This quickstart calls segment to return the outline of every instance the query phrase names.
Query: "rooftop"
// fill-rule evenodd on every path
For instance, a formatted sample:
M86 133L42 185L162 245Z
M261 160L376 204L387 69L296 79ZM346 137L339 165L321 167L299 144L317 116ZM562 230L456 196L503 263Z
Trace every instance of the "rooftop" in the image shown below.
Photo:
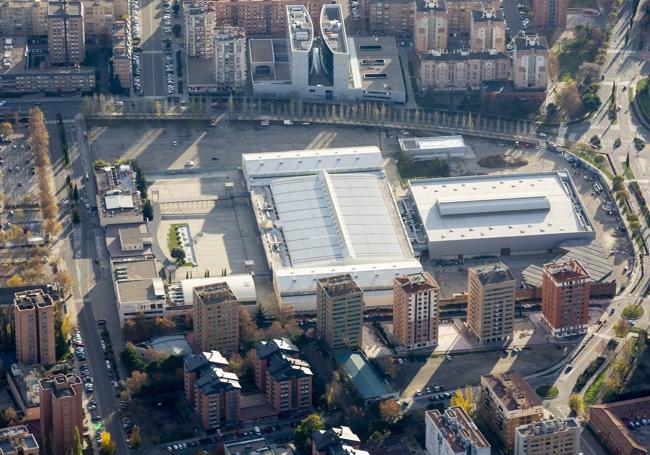
M360 288L349 274L343 274L339 275L336 275L325 277L318 279L318 283L330 297L360 293L362 292Z
M368 91L385 92L389 90L393 91L404 92L405 87L396 40L388 35L383 37L355 37L348 40L351 44L350 55L350 66L352 74L352 88L361 88Z
M473 448L490 448L491 446L472 420L461 407L456 406L448 409L441 413L437 410L427 411L427 418L436 426L443 437L455 453L474 453Z
M140 256L148 257L152 255L151 244L151 236L148 231L147 225L143 223L123 224L107 225L105 229L105 236L106 244L110 257L114 258ZM131 250L124 250L122 242L122 231L125 229L129 230L134 229L139 231L140 240L143 244L143 249ZM126 241L132 241L131 234L127 234Z
M342 17L341 8L338 3L333 3L329 4L324 4L321 11L320 24L321 34L328 48L335 54L344 54L348 53L346 32L344 23Z
M220 282L218 283L208 284L206 285L194 287L194 295L205 305L219 304L224 302L237 301L235 296L226 282Z
M363 354L354 352L340 352L335 355L337 362L342 365L357 390L365 400L373 400L391 397L393 393L389 391Z
M26 425L15 425L17 426L8 427L0 429L0 454L11 453L19 453L19 448L27 449L31 450L40 448L35 437L30 432Z
M151 279L159 277L159 265L154 258L147 259L143 258L138 258L136 259L130 259L116 260L112 261L113 270L118 279L131 280Z
M289 38L291 45L291 50L294 52L309 52L311 49L314 37L314 29L311 18L305 6L301 5L288 5L287 10Z
M202 369L208 366L215 366L221 368L226 368L229 364L228 360L218 351L213 350L211 351L203 352L195 354L190 353L184 357L185 369L190 372Z
M416 0L416 7L418 11L426 11L430 10L441 11L447 11L447 6L445 0Z
M256 344L255 347L258 358L263 359L267 358L274 354L279 353L285 354L291 356L297 355L299 353L299 349L287 338L278 338L267 341L261 341Z
M517 370L513 370L497 375L486 375L482 376L482 383L485 382L497 397L502 407L509 411L521 410L533 408L542 408L542 402L535 392Z
M294 450L292 445L284 445L271 443L261 436L250 439L246 439L228 442L224 444L225 455L294 455Z
M419 56L422 60L447 61L472 60L488 60L509 59L507 52L498 52L493 50L483 51L477 51L463 50L452 52L444 52L437 50L432 50Z
M411 293L424 292L433 289L440 289L439 287L428 272L422 272L420 273L404 275L395 278L395 280L405 292L411 294Z
M545 37L535 34L533 35L516 36L514 39L514 46L516 50L548 50L548 45Z
M213 365L210 365L206 370L201 373L199 378L195 382L195 386L202 390L204 394L209 395L215 393L219 393L223 391L229 391L239 389L241 389L238 377L235 373L227 372L220 368Z
M109 191L116 190L127 192L133 192L137 191L136 182L137 174L129 164L121 164L117 165L95 168L95 178L99 194L103 194Z
M650 414L650 396L604 404L589 406L590 426L603 425L607 428L605 430L619 441L625 440L629 449L637 451L629 453L646 453L648 448L637 439L634 433L630 432L627 425L631 420L630 416L646 416Z
M451 136L427 137L420 138L416 137L408 138L402 138L398 139L399 144L402 151L410 151L431 150L455 148L465 148L465 143L463 137L460 135L455 135Z
M183 301L187 304L192 304L193 300L193 292L194 288L219 283L226 283L237 300L242 303L253 302L257 300L255 284L252 276L248 274L236 274L223 277L215 277L201 278L183 279L180 283Z
M526 436L544 434L558 433L570 431L576 428L580 428L580 425L576 419L572 417L563 419L557 418L552 418L520 426L516 428L516 432L522 436Z
M249 55L251 70L251 76L253 83L257 82L274 81L281 83L290 83L289 54L291 45L288 39L266 39L250 39L248 42Z
M498 263L482 265L468 268L468 271L474 271L482 285L492 285L511 281L515 283L516 279L509 267L499 261Z
M353 433L349 427L343 426L339 428L333 428L326 430L318 430L312 433L311 437L315 448L317 452L324 452L330 455L368 455L368 452L353 448L359 445L360 441L357 435Z
M273 64L274 62L273 39L250 39L249 42L249 51L250 59L252 63L268 63Z
M555 282L560 283L568 280L583 279L590 279L590 276L581 264L575 260L569 260L564 262L559 262L544 264L544 271L550 275Z
M152 279L130 279L128 280L120 280L116 281L116 289L118 302L122 304L150 302L157 300L154 289L154 284Z
M269 364L267 368L267 373L271 375L277 381L282 381L294 378L298 378L308 376L313 376L310 366L307 362L301 359L286 356L282 354L271 357Z
M211 55L205 58L186 56L186 62L188 70L187 74L189 87L200 88L207 88L216 87L216 83L214 79L214 73L215 63L214 56Z
M46 294L41 289L30 290L16 293L14 296L14 303L19 311L31 310L37 308L43 308L53 306L54 303L50 295Z
M526 173L409 180L410 191L430 242L457 240L486 240L492 238L512 238L527 235L555 235L565 233L593 233L594 229L568 173L560 170L556 172Z
M83 6L81 1L68 0L66 1L48 1L48 16L61 16L65 15L72 16L79 16L83 15Z
M184 335L180 334L178 335L173 335L157 337L145 343L145 346L152 349L157 352L173 355L184 355L192 353L192 348Z
M474 22L504 22L504 16L502 10L484 7L482 10L476 10L472 11L472 18Z
M56 399L75 395L77 394L73 387L76 384L81 384L81 380L75 374L59 374L57 375L48 377L40 380L41 388L45 390L52 390L53 395Z

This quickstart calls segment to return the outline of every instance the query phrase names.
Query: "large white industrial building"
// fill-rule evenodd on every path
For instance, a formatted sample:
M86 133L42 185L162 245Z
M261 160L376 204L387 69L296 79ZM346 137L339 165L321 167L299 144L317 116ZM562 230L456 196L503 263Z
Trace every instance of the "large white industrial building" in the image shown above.
M568 172L554 172L528 173L410 180L409 184L411 196L427 237L430 258L452 258L488 255L505 256L512 254L525 254L553 250L566 240L595 238L594 228Z
M383 169L381 153L377 147L357 147L243 155L243 169L269 265L273 272L274 289L280 301L293 306L296 311L314 311L316 299L316 280L320 277L348 272L364 291L366 306L390 306L392 302L392 280L397 275L420 272L423 268L415 257Z

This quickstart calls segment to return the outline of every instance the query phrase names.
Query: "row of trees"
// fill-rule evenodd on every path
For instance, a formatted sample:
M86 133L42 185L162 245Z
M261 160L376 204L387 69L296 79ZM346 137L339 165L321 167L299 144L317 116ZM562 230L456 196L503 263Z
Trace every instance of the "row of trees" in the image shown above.
M51 237L55 236L59 233L61 228L58 221L59 213L54 187L54 183L49 152L49 134L45 125L45 119L41 110L37 108L33 108L29 110L29 121L28 125L29 131L28 141L32 148L35 158L35 162L36 174L38 178L39 198L41 211L43 219L43 230Z

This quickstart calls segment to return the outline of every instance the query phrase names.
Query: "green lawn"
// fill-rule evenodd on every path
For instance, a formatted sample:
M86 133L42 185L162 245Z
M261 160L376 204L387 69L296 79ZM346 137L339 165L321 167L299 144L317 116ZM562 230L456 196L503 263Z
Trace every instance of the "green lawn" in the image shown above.
M636 178L631 167L627 167L626 169L625 162L622 163L622 165L625 170L625 177L629 180L636 180Z
M644 310L641 305L627 305L622 311L622 315L627 319L636 320L642 317L644 313Z
M176 233L176 228L180 226L182 226L182 224L172 224L169 229L168 234L168 247L170 252L175 248L180 248L181 246L178 240Z
M650 121L650 95L648 92L648 88L649 78L646 77L637 83L636 90L636 99L639 106L642 114L649 123Z
M536 391L537 395L544 399L551 399L556 398L559 394L559 390L554 386L541 386L536 389Z
M601 390L605 380L606 376L607 368L600 373L594 381L588 388L584 395L584 401L586 406L593 404L596 400Z

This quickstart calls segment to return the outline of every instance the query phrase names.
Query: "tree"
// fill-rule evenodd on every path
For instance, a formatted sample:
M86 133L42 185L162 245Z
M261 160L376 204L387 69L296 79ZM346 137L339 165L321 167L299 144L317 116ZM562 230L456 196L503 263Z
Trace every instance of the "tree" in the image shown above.
M60 268L55 275L55 281L58 283L62 290L64 295L71 291L72 280L70 274L67 269Z
M471 417L475 415L477 407L477 400L474 394L473 388L468 385L464 389L458 388L453 394L450 402L451 406L458 406L464 409L467 414Z
M161 114L161 105L160 101L156 100L153 105L154 114L159 115ZM175 26L178 25L177 23Z
M73 188L73 195L72 193L73 200L78 201L79 197L79 194L77 185L75 184Z
M80 222L80 213L78 208L74 208L72 214L72 220L73 224L79 224Z
M548 120L549 119L553 119L557 116L558 110L558 108L556 104L551 102L547 105L546 110Z
M338 408L342 408L344 404L342 397L343 392L342 381L339 372L335 371L332 377L332 379L327 385L325 395L326 405L329 410L333 410Z
M570 119L575 118L582 114L583 110L583 105L579 90L574 80L566 83L558 90L558 94L556 98L556 102L563 110Z
M13 129L11 123L7 122L3 122L1 123L0 124L0 135L7 137L11 136L13 133Z
M185 253L184 249L179 247L173 247L171 251L171 256L177 260L177 262L182 262L184 261L186 256Z
M10 287L16 287L21 286L24 284L24 280L19 274L15 274L9 278L6 282L6 285Z
M106 431L101 432L100 447L100 455L114 455L116 451L116 445L112 438L110 433Z
M120 354L120 359L127 371L132 372L135 370L139 370L144 369L145 364L143 358L137 350L133 343L127 342L124 349Z
M75 426L74 431L74 440L73 444L72 455L83 455L83 448L78 427Z
M382 417L387 423L392 423L396 422L399 418L401 414L401 410L399 405L396 400L390 399L380 401L379 406L379 410Z
M149 379L147 373L137 370L132 372L130 377L126 380L128 388L132 395L137 395L140 391L144 385L146 385Z
M252 320L250 313L241 304L239 307L239 320L240 328L239 326L241 337L243 342L250 342L254 343L262 339L261 332L256 325Z
M179 24L175 24L172 28L172 31L176 38L179 38L181 34L182 29L180 25Z
M579 416L583 415L585 408L585 404L583 399L581 395L576 394L572 394L569 399L569 406L572 412Z
M613 188L616 191L623 189L624 177L625 176L619 175L615 175L612 180Z
M17 422L18 419L16 410L10 406L3 409L0 413L0 420L2 423L2 427L14 426Z
M580 81L585 85L590 85L594 82L600 80L600 66L594 63L586 62L579 67L577 76Z
M152 221L154 216L153 209L153 207L151 201L147 199L144 204L143 209L143 216L146 222L147 221Z
M299 423L295 430L294 437L294 442L296 446L300 451L305 452L310 451L310 446L311 436L313 432L323 429L324 427L321 417L317 414L311 414Z
M264 328L268 326L269 324L269 317L261 303L260 302L257 306L255 315L255 319L256 325L260 328Z
M132 429L132 432L130 438L130 442L133 446L137 448L141 445L141 438L139 426L135 425L134 425Z

